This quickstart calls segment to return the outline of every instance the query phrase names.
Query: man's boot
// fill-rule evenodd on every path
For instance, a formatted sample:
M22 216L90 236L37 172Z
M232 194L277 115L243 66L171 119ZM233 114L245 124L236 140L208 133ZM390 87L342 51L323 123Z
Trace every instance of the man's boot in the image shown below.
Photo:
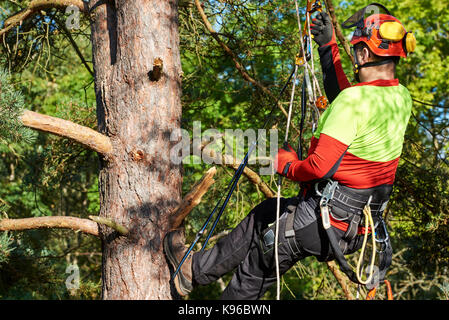
M169 261L175 270L176 270L185 253L186 249L183 241L181 241L181 232L176 230L167 234L164 239L164 250L167 256ZM193 289L192 282L192 258L193 252L191 252L184 262L179 271L174 279L174 282L177 292L182 296L188 295Z

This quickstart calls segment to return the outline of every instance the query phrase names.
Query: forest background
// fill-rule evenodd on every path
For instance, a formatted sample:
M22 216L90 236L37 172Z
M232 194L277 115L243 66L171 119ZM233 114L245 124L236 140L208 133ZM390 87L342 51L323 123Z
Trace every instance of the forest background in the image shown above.
M394 250L393 264L388 274L396 299L449 299L449 215L448 110L447 89L449 85L449 6L447 1L390 0L381 2L417 37L417 51L399 63L397 77L411 92L414 102L392 198L387 211L387 219ZM95 129L97 124L89 21L71 11L51 9L43 11L26 21L15 31L0 35L1 84L4 89L8 84L21 94L0 90L0 112L19 112L23 108L66 119ZM85 217L99 214L98 155L70 140L29 130L14 122L2 120L0 131L0 218L19 218L49 216L68 216ZM259 129L270 106L266 92L245 79L219 43L210 35L192 1L180 1L179 14L182 73L183 128L192 133L193 121L201 121L202 129ZM48 229L39 230L0 232L0 299L99 299L101 290L101 242L95 237L71 230ZM299 36L294 2L282 0L203 0L204 9L220 39L233 51L249 75L275 94L290 73L291 66L299 47ZM309 258L299 262L282 279L282 299L345 299L342 289L326 265ZM224 233L236 225L264 196L255 185L243 176L215 233ZM217 166L216 182L204 196L202 201L186 219L187 244L191 241L210 211L210 205L221 195L233 173L232 168ZM193 290L190 299L217 299L230 278L228 274L216 283ZM183 191L187 192L211 165L184 163ZM339 24L369 1L333 1ZM0 0L0 30L11 14L27 7L30 1ZM352 64L339 42L344 69L352 80ZM279 111L272 125L283 136L285 117ZM299 189L296 183L284 182L283 196L293 196ZM263 176L263 180L274 190L276 178ZM72 277L75 271L79 273L79 286L73 286ZM315 66L317 75L321 74L315 47ZM274 299L274 288L265 294L264 299ZM292 122L299 123L298 107ZM280 101L287 108L287 93ZM350 38L351 30L343 30L345 37ZM297 138L292 134L292 144L296 145ZM304 138L311 137L309 127Z

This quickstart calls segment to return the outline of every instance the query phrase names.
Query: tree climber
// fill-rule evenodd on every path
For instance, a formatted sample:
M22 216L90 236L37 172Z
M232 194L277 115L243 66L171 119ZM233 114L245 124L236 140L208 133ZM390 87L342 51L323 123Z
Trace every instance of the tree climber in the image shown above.
M326 94L331 104L321 116L305 160L300 160L294 150L279 149L275 163L278 173L292 180L301 182L301 191L297 197L281 199L278 251L280 274L286 273L298 260L314 255L320 262L337 259L342 269L355 282L353 274L344 269L340 258L361 249L363 233L373 231L362 227L363 216L362 212L367 204L372 212L377 237L383 234L377 281L382 280L391 261L392 250L382 215L390 196L411 110L412 102L409 92L395 77L395 69L400 57L404 57L415 48L414 38L385 7L378 5L369 5L356 13L344 23L343 27L356 27L352 40L355 61L354 70L358 84L351 86L343 71L333 27L328 15L322 12L318 14L311 27L314 39L318 45ZM196 285L207 285L236 268L235 272L221 299L259 299L276 280L274 250L274 236L277 198L271 198L259 204L226 236L222 238L209 250L191 253L174 279L176 288L180 295L187 295ZM164 249L171 264L176 268L185 252L185 247L179 243L180 232L174 230L164 238ZM323 199L329 212L330 227L325 229ZM374 7L383 12L365 17Z

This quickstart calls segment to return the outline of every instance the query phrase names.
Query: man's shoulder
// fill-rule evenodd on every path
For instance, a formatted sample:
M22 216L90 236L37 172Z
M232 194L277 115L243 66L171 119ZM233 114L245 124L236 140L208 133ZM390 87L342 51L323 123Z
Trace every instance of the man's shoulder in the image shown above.
M362 99L363 101L363 92L362 87L354 86L346 88L339 93L332 103L332 107L335 108L337 107L340 108L343 106L347 108L350 107L355 107Z

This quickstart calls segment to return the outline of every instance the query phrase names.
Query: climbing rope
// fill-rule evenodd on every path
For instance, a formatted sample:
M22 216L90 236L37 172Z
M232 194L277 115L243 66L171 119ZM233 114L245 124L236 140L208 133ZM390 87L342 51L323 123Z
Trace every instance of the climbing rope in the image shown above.
M275 255L276 274L277 282L277 300L280 300L280 279L279 256L278 249L279 229L280 207L280 202L282 177L280 174L278 177L277 192L277 204L276 215L275 238L275 247L274 245ZM294 72L292 89L291 94L289 105L288 113L286 130L285 135L283 146L288 151L288 141L289 131L292 114L295 92L297 76L298 68L298 64L295 63L295 68Z
M288 139L294 99L296 85L297 75L299 67L304 67L304 73L302 91L302 100L300 134L300 144L298 150L298 157L302 158L302 151L301 144L303 127L305 115L305 104L306 90L308 95L309 104L312 108L312 131L315 131L320 113L317 106L324 110L327 104L326 98L322 96L319 83L315 74L312 43L311 41L312 37L310 27L311 14L316 11L321 11L321 1L307 1L306 15L304 29L301 28L301 22L298 1L295 0L296 13L300 37L301 49L295 60L295 66L294 77L289 105L288 115L285 136L283 144L283 148L288 151L289 150ZM274 252L275 258L277 287L276 299L280 301L280 284L281 280L280 273L278 244L279 234L280 206L282 176L279 174L277 186L277 197Z
M371 212L370 206L372 195L368 201L363 210L365 223L364 237L362 246L360 254L356 268L356 273L357 279L359 283L365 285L371 282L374 272L374 265L376 253L375 228ZM369 273L368 271L368 276L366 280L362 280L362 274L361 267L365 253L367 241L369 234L368 230L368 226L371 228L372 252Z
M256 147L258 138L255 139L257 140L253 142L250 147L244 158L237 169L228 185L226 196L225 193L222 194L203 225L196 235L194 240L185 253L178 266L172 276L172 280L174 279L180 270L183 264L193 249L205 232L208 225L217 211L218 212L212 227L203 245L201 250L204 251L209 240L219 220L223 213L234 190L248 162L250 156ZM266 117L262 129L266 128L273 117L275 109L278 105L279 101L291 80L295 72L296 68L295 68L290 75L281 90L278 97L272 106L270 112Z

